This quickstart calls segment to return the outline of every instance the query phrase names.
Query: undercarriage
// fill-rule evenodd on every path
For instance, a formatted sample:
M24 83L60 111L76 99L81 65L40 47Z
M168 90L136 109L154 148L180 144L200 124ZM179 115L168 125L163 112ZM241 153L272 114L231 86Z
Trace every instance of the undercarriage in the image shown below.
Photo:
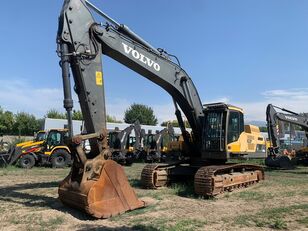
M225 192L226 191L231 191L238 188L247 187L264 179L264 171L262 167L257 165L243 164L228 164L220 165L196 166L181 162L174 162L176 163L164 164L150 164L145 166L141 174L141 183L145 188L156 189L160 187L167 186L174 182L194 180L194 185L195 193L199 195L211 197Z

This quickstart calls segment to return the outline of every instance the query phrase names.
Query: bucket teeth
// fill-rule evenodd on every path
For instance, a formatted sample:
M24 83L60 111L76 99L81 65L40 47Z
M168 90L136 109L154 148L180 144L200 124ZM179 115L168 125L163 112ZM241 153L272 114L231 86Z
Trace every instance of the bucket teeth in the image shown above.
M96 159L86 161L82 177L72 177L73 168L71 172L61 183L59 187L59 198L63 203L84 211L97 218L106 218L132 210L144 207L145 203L137 198L136 194L129 184L129 183L122 166L111 160L103 160L99 158L94 158Z

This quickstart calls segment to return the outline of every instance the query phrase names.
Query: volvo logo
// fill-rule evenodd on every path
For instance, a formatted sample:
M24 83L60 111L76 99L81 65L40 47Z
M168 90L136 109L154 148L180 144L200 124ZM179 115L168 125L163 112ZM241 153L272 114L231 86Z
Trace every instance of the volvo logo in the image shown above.
M131 47L126 44L122 42L123 47L126 54L131 54L132 57L149 66L149 67L153 67L156 71L160 71L160 65L144 55Z
M289 116L285 116L285 118L293 121L297 121L298 119L294 117Z

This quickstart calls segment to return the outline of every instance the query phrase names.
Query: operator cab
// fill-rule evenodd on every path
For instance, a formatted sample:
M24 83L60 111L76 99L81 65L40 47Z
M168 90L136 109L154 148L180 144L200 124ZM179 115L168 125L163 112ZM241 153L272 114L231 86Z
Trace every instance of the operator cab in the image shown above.
M238 107L223 103L214 103L212 104L204 104L204 115L205 113L204 121L203 138L202 149L203 149L202 156L203 159L210 159L214 160L225 161L229 158L229 154L227 151L227 144L231 143L239 139L240 134L244 131L244 125L243 110Z
M56 146L65 146L67 142L69 136L68 129L53 129L49 131L48 134L46 141L46 146L47 150L49 150Z
M149 129L148 134L145 135L145 138L143 142L144 142L144 147L145 147L152 150L152 149L156 149L156 143L155 134L152 133L152 130L150 130Z
M120 133L120 129L117 127L115 127L114 131L110 131L108 134L108 142L109 148L116 149L120 149L121 147L121 141L118 137L119 133Z

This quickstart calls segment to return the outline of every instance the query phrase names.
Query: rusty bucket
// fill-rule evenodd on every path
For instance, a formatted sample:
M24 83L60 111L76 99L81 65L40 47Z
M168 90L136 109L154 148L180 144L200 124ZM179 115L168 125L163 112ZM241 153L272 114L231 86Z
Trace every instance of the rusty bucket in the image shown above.
M124 171L122 166L111 160L105 160L99 156L91 160L87 160L84 167L79 167L73 166L69 175L61 182L58 190L59 198L63 203L81 210L85 211L89 214L97 218L107 218L132 210L144 207L145 203L138 199L134 191L130 185Z

